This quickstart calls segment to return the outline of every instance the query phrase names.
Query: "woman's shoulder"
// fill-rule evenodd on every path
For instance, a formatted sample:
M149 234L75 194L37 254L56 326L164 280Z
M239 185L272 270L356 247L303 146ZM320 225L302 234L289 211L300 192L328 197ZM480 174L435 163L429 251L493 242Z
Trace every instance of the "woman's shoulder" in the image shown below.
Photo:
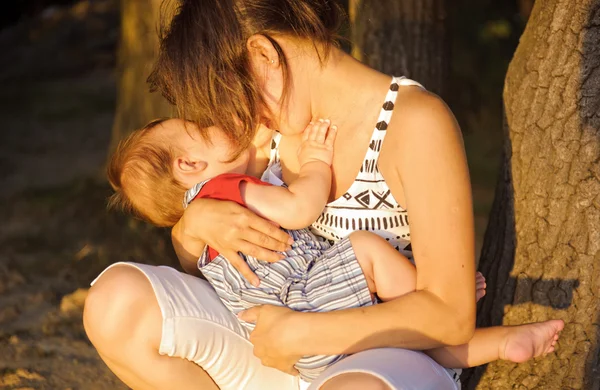
M444 101L437 95L422 88L415 86L411 86L399 89L395 104L394 113L389 125L386 141L390 140L394 143L401 143L405 145L412 142L415 138L421 140L429 137L444 138L444 135L454 137L461 132L452 112Z
M394 109L394 113L389 125L385 142L382 149L383 166L391 164L397 167L401 165L410 166L418 159L416 155L427 156L431 161L450 149L458 153L462 148L462 135L459 127L451 111L443 100L435 94L418 87L408 87L399 89Z
M403 123L407 121L437 120L443 120L452 113L445 102L436 94L418 86L406 86L398 90L394 111L391 123L393 125L397 123Z

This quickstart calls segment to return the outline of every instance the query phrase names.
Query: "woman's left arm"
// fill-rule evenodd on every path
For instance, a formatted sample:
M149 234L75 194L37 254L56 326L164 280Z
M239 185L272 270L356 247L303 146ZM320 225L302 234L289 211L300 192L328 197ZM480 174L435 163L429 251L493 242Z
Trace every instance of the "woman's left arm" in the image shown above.
M392 190L401 183L410 220L412 245L417 271L417 290L389 302L369 307L324 313L299 313L280 307L258 307L241 314L243 320L257 320L257 325L251 336L256 355L267 365L289 372L298 357L305 355L354 353L368 349L383 347L396 347L414 349L428 349L444 345L456 345L466 343L472 336L475 324L475 270L473 214L469 175L460 130L452 114L444 103L432 94L413 90L399 94L394 117L389 127L380 162L382 171Z

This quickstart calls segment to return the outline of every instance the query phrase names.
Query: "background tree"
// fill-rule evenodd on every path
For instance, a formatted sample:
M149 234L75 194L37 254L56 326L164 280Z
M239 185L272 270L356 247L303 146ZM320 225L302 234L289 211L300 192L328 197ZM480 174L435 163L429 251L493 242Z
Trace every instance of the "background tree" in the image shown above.
M141 127L153 118L172 115L172 108L164 98L158 93L149 93L146 79L150 72L158 51L158 23L161 13L167 13L172 5L168 3L162 7L163 0L121 0L121 32L118 51L117 68L118 80L117 103L111 141L110 151L114 150L118 141L133 130Z
M447 73L448 59L445 0L349 0L349 12L351 27L351 40L354 46L352 52L354 57L386 74L411 77L422 83L431 91L442 94Z
M536 2L507 74L504 93L505 113L505 145L503 165L481 257L480 268L488 278L488 295L479 305L478 325L513 324L556 318L564 319L567 324L555 356L518 365L500 361L466 374L464 382L466 388L493 389L521 388L552 389L600 389L599 356L600 252L600 44L600 0L547 0Z

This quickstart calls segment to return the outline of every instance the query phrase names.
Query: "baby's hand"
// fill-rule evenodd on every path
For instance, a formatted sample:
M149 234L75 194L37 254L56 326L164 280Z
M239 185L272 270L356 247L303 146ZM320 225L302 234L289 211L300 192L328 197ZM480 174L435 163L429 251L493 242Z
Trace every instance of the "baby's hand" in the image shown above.
M330 126L330 120L320 120L316 122L311 122L305 130L303 134L302 144L298 150L298 157L300 165L301 166L308 163L318 161L326 163L329 167L332 163L333 155L333 147L337 130L336 126Z

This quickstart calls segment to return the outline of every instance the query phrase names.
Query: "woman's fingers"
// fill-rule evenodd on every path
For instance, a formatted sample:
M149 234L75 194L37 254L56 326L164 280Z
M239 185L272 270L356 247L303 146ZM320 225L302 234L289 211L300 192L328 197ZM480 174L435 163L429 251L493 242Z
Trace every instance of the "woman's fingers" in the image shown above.
M258 319L262 305L258 305L256 306L242 311L237 314L237 317L243 321L251 323L256 323Z
M245 233L243 239L248 242L269 250L274 251L283 252L290 249L290 244L282 242L272 237L267 234L257 230L250 228Z
M262 233L280 243L284 244L286 249L288 245L293 244L293 239L284 231L278 228L277 226L262 218L253 214L252 215L251 219L248 223L249 227L261 233ZM266 246L267 249L280 250L279 247L270 247Z
M248 255L258 259L272 263L282 260L285 257L277 252L272 251L259 246L252 243L242 241L238 246L240 251L246 255Z
M258 287L260 283L259 279L250 268L246 262L235 252L231 251L225 253L221 253L242 275L248 282L250 282L253 286Z
M293 367L295 366L285 366L276 364L273 360L273 362L267 359L264 359L263 364L264 365L266 366L275 368L290 375L294 376L298 376L299 374L298 370Z

